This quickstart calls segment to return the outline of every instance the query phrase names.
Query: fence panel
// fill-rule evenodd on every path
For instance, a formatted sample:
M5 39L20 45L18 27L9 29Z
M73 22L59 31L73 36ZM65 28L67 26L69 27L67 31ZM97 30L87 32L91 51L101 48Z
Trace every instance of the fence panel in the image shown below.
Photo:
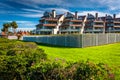
M47 36L23 36L23 40L26 41L30 41L34 42L43 43L54 45L62 46L75 47L83 47L94 46L107 44L111 43L120 42L120 34L114 34L110 33L112 34L84 34L80 35L82 34L74 35L70 34L72 35L61 35Z

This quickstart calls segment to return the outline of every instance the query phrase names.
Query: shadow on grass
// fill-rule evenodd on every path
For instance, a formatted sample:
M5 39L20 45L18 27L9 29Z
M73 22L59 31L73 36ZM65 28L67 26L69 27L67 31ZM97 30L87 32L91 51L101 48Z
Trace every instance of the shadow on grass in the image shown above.
M66 46L54 45L42 43L37 43L35 44L48 47L61 48L78 48L76 47L72 47Z
M60 48L78 48L76 47L72 47L66 46L54 45L44 43L40 43L34 42L35 43L38 45L49 47ZM21 41L24 42L30 42L28 41Z

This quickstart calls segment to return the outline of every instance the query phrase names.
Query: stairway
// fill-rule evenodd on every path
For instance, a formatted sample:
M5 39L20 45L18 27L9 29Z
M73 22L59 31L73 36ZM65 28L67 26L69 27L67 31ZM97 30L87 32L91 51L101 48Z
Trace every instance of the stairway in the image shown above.
M83 34L85 25L86 20L87 22L87 17L86 15L82 23L82 26L80 34Z
M53 34L58 34L59 28L62 24L64 20L65 16L65 14L64 14L59 18L58 23L56 27L53 31Z

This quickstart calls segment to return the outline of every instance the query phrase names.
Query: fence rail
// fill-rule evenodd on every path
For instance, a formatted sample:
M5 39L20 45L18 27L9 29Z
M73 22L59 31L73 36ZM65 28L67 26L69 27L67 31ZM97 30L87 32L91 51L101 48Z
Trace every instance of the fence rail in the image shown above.
M109 34L85 34L79 35L81 34L75 35L74 34L68 35L60 35L46 36L23 36L23 40L26 41L31 41L35 42L48 44L62 46L75 47L79 47L83 48L81 47L95 46L107 44L113 43L120 42L120 34L116 34L113 33Z

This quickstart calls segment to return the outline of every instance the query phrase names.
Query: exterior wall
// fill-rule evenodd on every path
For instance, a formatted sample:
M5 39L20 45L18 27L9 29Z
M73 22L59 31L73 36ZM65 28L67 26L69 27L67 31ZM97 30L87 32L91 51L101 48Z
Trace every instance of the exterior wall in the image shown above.
M45 35L52 34L66 34L77 33L81 33L82 35L83 31L85 33L120 33L120 18L116 18L116 17L115 13L112 17L111 15L106 15L102 17L98 17L98 13L97 13L94 15L88 13L88 15L80 16L79 17L76 11L75 14L73 14L69 12L62 14L56 14L56 11L54 10L51 11L53 12L45 12L44 14L39 21L40 22L37 26L36 24L36 30L37 34L41 34ZM83 29L82 27L85 25L85 26Z
M23 36L23 40L26 41L31 41L39 43L43 43L53 45L63 46L72 47L79 47L83 48L81 47L95 46L107 44L113 43L120 42L120 34L81 34L83 35L77 34L79 35L61 35L47 36Z

